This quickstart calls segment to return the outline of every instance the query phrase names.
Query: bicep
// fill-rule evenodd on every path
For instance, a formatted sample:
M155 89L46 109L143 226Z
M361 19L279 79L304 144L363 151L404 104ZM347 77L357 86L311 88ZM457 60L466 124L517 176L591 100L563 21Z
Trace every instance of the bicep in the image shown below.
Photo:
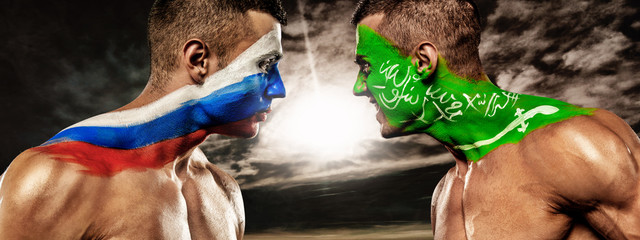
M591 227L599 233L606 239L636 239L640 238L640 228L636 227L640 225L640 199L636 198L622 203L608 204L599 204L591 211L585 213L584 216Z
M0 205L0 236L7 239L23 239L38 238L33 234L38 234L39 223L33 220L31 217L34 213L32 209L26 209L11 201L4 196Z
M562 136L563 148L566 148L565 154L555 154L567 156L559 160L571 168L562 168L555 177L548 177L555 188L554 190L565 199L568 209L584 209L584 217L595 230L608 239L622 239L640 236L639 232L633 226L640 226L640 187L637 160L631 149L638 146L629 146L634 143L628 134L620 133L622 126L612 123L604 123L600 121L582 122L580 127L567 129Z
M607 160L611 163L610 166L601 166L607 168L609 173L599 175L593 175L593 187L585 186L585 201L594 203L593 210L589 211L585 213L585 218L594 229L607 239L627 239L640 237L640 231L638 228L629 226L640 226L640 197L639 199L640 186L638 183L637 170L634 166L635 159L629 154L621 150L620 153L609 155Z
M627 199L636 195L638 180L638 170L636 161L623 138L602 124L596 121L582 119L582 121L577 121L556 128L548 132L547 140L538 144L533 155L539 156L528 164L533 166L541 181L547 183L552 188L554 192L573 202L588 202L610 203L623 202ZM549 159L539 158L542 156Z

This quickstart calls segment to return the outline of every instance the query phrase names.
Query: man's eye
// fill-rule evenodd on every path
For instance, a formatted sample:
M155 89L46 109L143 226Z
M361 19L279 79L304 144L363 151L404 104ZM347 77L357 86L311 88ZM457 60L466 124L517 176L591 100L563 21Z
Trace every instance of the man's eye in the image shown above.
M271 57L264 60L259 63L259 67L264 73L268 73L271 69L274 62L275 64L276 59L275 57Z
M365 64L361 64L360 67L360 72L366 75L369 75L370 73L370 64L366 63Z
M360 68L360 73L366 75L364 76L368 76L371 72L370 67L371 69L371 64L361 56L357 56L355 62Z

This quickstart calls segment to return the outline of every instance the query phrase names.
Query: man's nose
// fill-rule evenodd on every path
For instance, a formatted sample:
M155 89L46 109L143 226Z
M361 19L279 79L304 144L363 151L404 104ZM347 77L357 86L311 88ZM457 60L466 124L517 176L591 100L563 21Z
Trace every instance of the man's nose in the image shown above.
M356 83L354 84L353 93L356 96L366 96L368 91L366 84L366 81L365 81L363 76L358 76L357 79Z
M268 83L269 85L267 86L265 95L270 98L284 98L286 95L286 91L281 76L277 67L277 65L275 65L269 73L268 79Z

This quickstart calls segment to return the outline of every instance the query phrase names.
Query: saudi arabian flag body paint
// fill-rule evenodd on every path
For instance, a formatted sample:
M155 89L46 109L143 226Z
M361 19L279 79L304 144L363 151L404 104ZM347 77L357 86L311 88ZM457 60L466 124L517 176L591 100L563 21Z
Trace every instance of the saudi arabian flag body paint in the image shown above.
M477 161L494 149L504 144L517 143L534 130L576 116L593 114L594 108L582 108L557 100L508 92L500 89L488 81L478 81L458 76L448 69L446 60L440 57L434 73L419 72L416 66L411 62L411 58L403 55L391 42L365 25L358 25L357 55L369 64L369 71L359 73L353 92L360 93L366 90L370 91L384 114L389 125L401 129L403 133L427 133L442 142L449 144L466 156L468 160Z

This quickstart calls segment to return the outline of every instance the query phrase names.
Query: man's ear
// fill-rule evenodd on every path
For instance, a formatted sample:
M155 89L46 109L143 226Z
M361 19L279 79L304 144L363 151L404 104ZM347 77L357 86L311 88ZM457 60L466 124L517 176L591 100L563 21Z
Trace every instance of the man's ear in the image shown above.
M412 53L412 59L418 70L418 72L422 74L425 79L429 75L434 72L437 66L438 62L438 51L436 47L433 43L427 41L423 41L417 45Z
M217 57L210 58L211 54L209 49L205 43L205 42L199 39L191 39L186 42L183 49L182 61L193 81L198 84L203 84L205 77L210 71L209 67L212 61L217 61Z

